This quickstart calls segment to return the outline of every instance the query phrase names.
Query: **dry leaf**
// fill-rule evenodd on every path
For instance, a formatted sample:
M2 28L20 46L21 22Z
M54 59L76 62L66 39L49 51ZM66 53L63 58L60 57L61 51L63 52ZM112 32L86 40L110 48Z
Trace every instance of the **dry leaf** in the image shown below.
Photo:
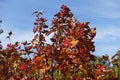
M4 68L2 67L4 66L0 65L0 69Z
M41 74L45 73L45 71L50 69L50 66L46 66L42 69L39 69L39 73Z
M21 50L20 52L21 54L25 54L28 53L24 50Z
M15 61L13 64L14 67L17 67L17 63Z
M12 34L11 30L8 34L10 37Z
M91 28L90 34L91 33L92 34L96 33L96 28Z

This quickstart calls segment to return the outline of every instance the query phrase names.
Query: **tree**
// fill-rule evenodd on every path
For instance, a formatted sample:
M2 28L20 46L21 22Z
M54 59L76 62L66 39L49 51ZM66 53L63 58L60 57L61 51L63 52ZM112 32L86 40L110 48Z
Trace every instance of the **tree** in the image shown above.
M84 78L88 76L89 75L89 77L93 77L95 75L91 74L90 76L91 68L88 69L88 67L92 66L89 63L89 61L94 60L94 55L90 54L90 53L95 51L95 48L94 43L92 40L94 37L96 33L95 30L96 30L95 28L91 28L88 26L89 22L85 22L81 23L75 19L75 18L68 7L62 4L61 9L57 14L56 13L52 21L52 26L49 31L44 29L45 28L49 27L45 24L46 20L45 18L39 18L38 15L35 24L36 25L33 30L34 34L35 32L35 37L32 42L33 42L33 45L38 45L35 48L38 54L36 54L38 58L38 56L43 59L44 62L41 67L46 66L42 69L38 71L45 70L45 72L41 74L48 74L50 69L51 73L51 76L52 80L55 76L56 77L60 79L73 79L79 76L83 77ZM44 34L47 35L53 34L53 36L50 40L52 41L52 44L45 43L45 39ZM83 71L83 73L78 73L81 71ZM79 69L81 65L81 67L83 68ZM56 76L53 74L56 73ZM47 67L47 69L43 69ZM46 64L49 63L49 65ZM81 69L84 68L83 70ZM40 52L39 50L40 48ZM45 78L45 75L44 76Z
M115 78L119 80L120 78L120 50L118 50L112 57L113 69L114 70Z
M36 14L36 18L35 23L34 21L35 27L33 28L34 36L34 37L30 42L26 41L13 43L9 42L6 48L0 47L0 79L3 80L23 80L21 79L30 80L100 80L104 79L105 80L110 80L112 77L114 80L113 72L105 66L103 64L99 63L94 64L96 61L96 56L92 54L95 50L95 48L93 38L95 37L96 33L96 28L90 28L89 26L89 22L79 22L74 16L71 11L67 6L63 5L62 4L60 11L54 15L51 25L50 29L46 23L48 21L39 14L43 14L43 10L42 12L37 12L33 13ZM52 43L50 44L46 42L45 37L50 35L52 34L53 35L50 39ZM12 33L13 32L9 32L7 37L10 41ZM24 55L29 55L26 58L22 57ZM33 54L33 57L30 57L31 54ZM107 57L103 58L106 59L106 58Z

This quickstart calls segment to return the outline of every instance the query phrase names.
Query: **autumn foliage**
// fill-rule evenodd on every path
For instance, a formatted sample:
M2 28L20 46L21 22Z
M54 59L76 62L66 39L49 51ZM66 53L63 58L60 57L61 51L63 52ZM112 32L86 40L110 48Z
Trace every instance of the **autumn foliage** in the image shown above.
M82 22L77 21L73 14L72 14L70 9L66 6L62 4L60 11L54 15L51 24L52 27L48 27L47 23L46 25L47 20L44 18L39 16L41 16L42 15L36 16L36 17L35 23L34 21L35 27L33 28L34 38L30 41L32 42L25 41L21 42L17 42L13 44L11 42L7 44L6 48L4 48L0 43L0 80L111 80L109 79L114 80L114 74L112 68L107 68L106 66L96 62L96 56L92 54L95 50L95 48L93 38L95 37L96 33L96 28L90 28L89 26L89 22ZM47 42L46 43L45 37L49 36L52 35L50 39L52 43L51 44ZM12 34L12 32L9 32L7 37L10 41L10 37ZM26 56L28 57L24 57L24 55Z

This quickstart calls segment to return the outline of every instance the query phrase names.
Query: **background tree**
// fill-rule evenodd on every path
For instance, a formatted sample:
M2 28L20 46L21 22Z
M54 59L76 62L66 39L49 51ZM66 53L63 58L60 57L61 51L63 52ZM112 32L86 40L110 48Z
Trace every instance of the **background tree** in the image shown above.
M119 80L120 78L120 50L118 50L112 57L113 69L114 70L115 78Z

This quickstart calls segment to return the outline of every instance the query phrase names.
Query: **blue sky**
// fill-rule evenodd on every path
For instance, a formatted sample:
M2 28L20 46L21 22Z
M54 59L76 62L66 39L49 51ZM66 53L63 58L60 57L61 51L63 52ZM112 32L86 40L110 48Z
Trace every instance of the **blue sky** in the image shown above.
M49 26L52 19L54 14L58 12L60 10L60 6L63 4L67 5L71 10L74 15L77 19L77 20L81 22L88 21L90 22L90 27L96 27L97 29L97 34L94 40L95 42L96 50L97 51L93 53L97 55L109 54L110 56L120 49L120 4L119 6L120 0L73 0L75 1L71 0L0 0L0 18L3 21L1 25L4 30L4 33L0 35L0 40L2 40L4 45L7 42L9 41L5 39L5 38L8 32L11 31L13 32L12 41L17 41L30 40L33 36L32 29L34 26L34 22L35 16L34 16L31 14L35 11L44 10L45 12L46 13L42 16L45 17L48 21L47 23Z

